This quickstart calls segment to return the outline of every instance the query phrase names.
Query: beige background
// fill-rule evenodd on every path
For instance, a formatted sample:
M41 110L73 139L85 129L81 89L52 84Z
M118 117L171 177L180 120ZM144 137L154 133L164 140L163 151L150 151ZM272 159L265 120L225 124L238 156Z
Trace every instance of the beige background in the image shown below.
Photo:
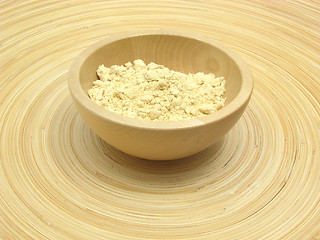
M320 4L316 1L131 1L0 1L0 239L219 239L320 239L320 87L319 83L320 69ZM221 43L239 53L251 67L255 81L255 88L248 109L238 123L221 142L196 156L172 162L151 162L127 156L104 143L83 122L72 103L67 86L66 75L72 61L84 48L110 34L146 29L162 29L190 31Z

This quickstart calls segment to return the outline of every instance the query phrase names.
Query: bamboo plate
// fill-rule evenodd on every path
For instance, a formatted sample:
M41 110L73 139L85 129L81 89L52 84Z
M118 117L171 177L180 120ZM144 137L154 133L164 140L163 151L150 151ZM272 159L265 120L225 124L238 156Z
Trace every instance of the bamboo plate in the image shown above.
M320 91L319 80L320 5L314 1L156 1L0 1L0 8L0 174L0 239L223 239L320 239ZM81 50L109 34L125 32L129 29L140 31L146 29L165 29L190 31L224 44L240 54L250 64L255 80L255 87L250 104L243 117L221 142L193 157L171 162L152 162L130 157L112 148L97 137L81 119L72 103L67 86L66 75L72 61Z

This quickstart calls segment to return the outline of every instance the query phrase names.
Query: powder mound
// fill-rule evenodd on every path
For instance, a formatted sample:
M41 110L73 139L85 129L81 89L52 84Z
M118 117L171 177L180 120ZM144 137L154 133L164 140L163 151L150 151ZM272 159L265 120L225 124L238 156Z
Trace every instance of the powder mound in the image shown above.
M217 111L223 107L226 99L224 96L226 80L222 77L215 77L213 73L205 74L201 72L194 74L186 74L174 71L152 62L146 65L143 60L139 59L127 63L122 66L114 65L108 68L103 65L98 66L97 73L99 79L93 82L93 86L88 92L89 97L99 105L109 110L122 115L133 118L147 120L173 121L191 119L211 114Z

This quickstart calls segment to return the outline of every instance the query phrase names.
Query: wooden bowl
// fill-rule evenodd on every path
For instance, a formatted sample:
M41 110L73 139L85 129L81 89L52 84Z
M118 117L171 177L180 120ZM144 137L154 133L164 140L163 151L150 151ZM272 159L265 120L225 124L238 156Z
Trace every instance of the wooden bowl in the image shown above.
M113 35L91 46L82 52L75 60L70 69L68 83L73 100L81 116L94 132L112 146L128 154L142 158L156 160L168 160L182 158L199 152L207 148L219 140L232 128L242 115L249 101L253 87L253 79L249 67L240 57L230 50L208 39L184 33L160 32L146 32L140 33ZM189 120L173 121L155 121L141 120L125 117L107 110L99 106L89 98L87 92L92 86L92 82L97 79L96 70L99 65L103 64L108 67L116 64L121 65L136 59L143 59L146 63L153 62L164 65L172 70L188 73L202 72L207 73L211 72L218 76L224 76L226 80L226 94L227 100L225 106L220 110L210 115Z

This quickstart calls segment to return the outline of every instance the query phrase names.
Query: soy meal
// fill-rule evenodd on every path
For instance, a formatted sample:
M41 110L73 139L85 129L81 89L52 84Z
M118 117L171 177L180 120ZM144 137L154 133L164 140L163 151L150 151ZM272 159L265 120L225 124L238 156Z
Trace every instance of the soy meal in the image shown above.
M215 77L213 73L205 74L201 72L194 74L187 74L171 70L164 66L152 62L146 65L142 59L138 59L120 66L114 65L108 68L101 64L97 70L97 75L99 79L93 82L93 86L88 92L89 97L99 105L111 111L128 117L145 120L172 121L191 119L211 114L219 110L224 106L226 98L224 97L226 81L223 77Z

